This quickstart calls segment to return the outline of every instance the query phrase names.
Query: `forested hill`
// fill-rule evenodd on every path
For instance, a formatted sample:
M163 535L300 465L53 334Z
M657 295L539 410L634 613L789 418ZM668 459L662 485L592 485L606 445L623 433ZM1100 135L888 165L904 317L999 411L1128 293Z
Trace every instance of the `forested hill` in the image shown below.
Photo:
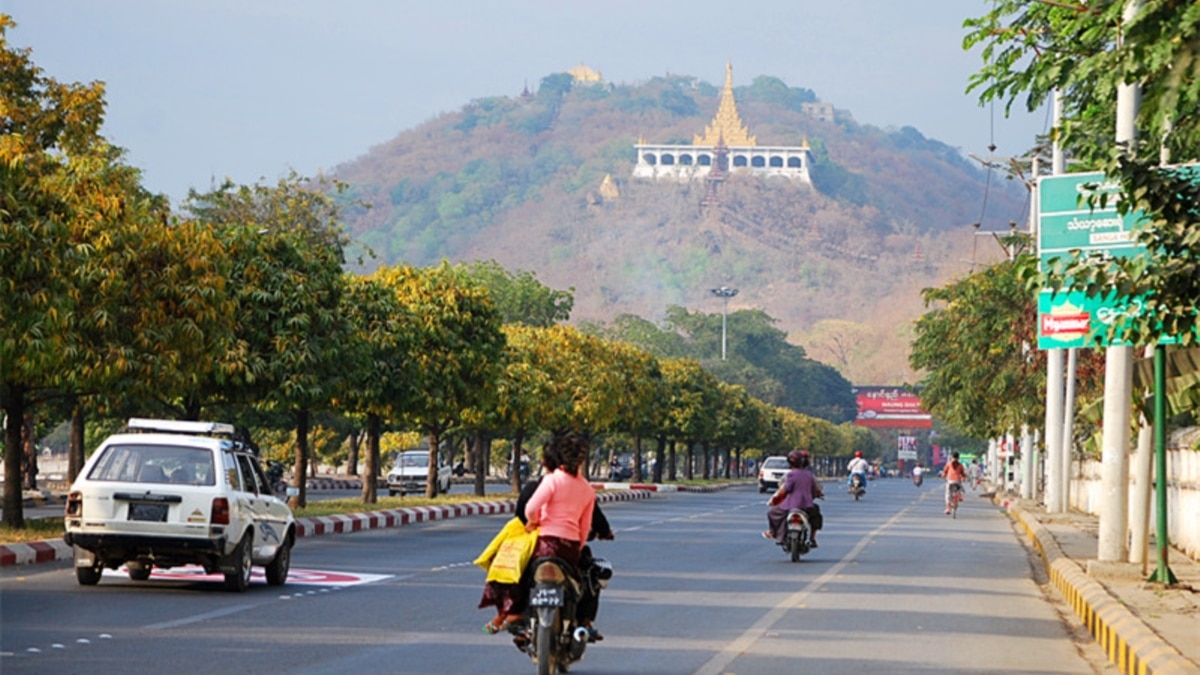
M509 269L535 271L543 284L576 292L573 320L603 321L627 312L656 321L671 304L714 313L722 308L709 289L723 285L740 289L728 308L760 307L815 359L831 364L854 383L896 383L913 380L906 357L912 319L924 312L919 289L940 284L998 256L998 246L975 236L971 224L982 220L984 232L1026 219L1025 188L983 171L956 150L911 128L884 130L857 123L848 111L838 110L835 121L822 122L804 113L801 104L818 100L814 93L763 75L734 90L740 116L760 145L793 146L808 142L813 149L813 186L734 175L722 188L720 207L699 208L706 186L632 180L635 142L687 143L713 119L720 90L693 77L667 76L634 85L580 84L564 73L544 77L535 94L480 98L372 148L367 154L337 168L335 176L351 185L350 195L372 206L346 213L351 235L375 251L378 263L495 260ZM600 188L608 175L618 194Z

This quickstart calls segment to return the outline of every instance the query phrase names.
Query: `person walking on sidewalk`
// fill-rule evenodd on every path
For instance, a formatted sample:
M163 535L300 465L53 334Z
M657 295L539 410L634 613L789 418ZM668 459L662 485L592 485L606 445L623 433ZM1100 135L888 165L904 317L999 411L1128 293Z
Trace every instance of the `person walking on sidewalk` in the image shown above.
M962 484L966 477L966 468L959 460L959 452L952 452L951 459L945 466L941 474L946 480L945 493L945 514L949 515L951 512L951 500L956 497L954 494L956 490L961 492L962 488Z

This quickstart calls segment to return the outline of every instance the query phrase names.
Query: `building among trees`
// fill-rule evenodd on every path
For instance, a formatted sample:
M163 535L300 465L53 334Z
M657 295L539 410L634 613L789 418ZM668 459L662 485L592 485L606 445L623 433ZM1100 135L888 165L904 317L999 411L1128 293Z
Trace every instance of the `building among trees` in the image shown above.
M651 144L640 138L635 146L637 158L632 177L655 180L671 180L681 182L706 179L716 165L720 171L779 177L811 184L809 170L811 151L807 143L801 146L761 146L740 119L733 94L732 66L727 62L725 83L716 114L702 134L695 135L691 145L665 144ZM728 166L720 166L722 159L728 162Z

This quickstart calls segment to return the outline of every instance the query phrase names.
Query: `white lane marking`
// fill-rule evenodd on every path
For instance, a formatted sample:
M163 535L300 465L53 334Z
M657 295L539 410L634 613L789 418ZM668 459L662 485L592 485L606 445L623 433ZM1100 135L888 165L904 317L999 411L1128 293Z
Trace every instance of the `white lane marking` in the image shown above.
M142 627L143 630L157 630L177 627L190 624L231 615L237 613L260 606L251 604L245 604L243 605L237 605L208 612L170 621L147 625Z
M914 507L910 506L897 513L883 524L863 537L842 559L823 574L799 591L786 598L765 614L740 636L725 647L697 671L695 675L721 675L736 658L746 652L767 633L767 629L779 621L787 612L801 607L810 595L840 574L845 567L849 566L868 544L879 534L907 514Z

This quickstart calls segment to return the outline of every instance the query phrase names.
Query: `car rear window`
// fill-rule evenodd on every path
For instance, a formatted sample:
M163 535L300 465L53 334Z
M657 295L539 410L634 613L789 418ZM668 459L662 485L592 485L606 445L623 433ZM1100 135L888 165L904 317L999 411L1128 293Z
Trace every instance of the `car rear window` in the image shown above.
M400 457L399 467L428 467L428 455L424 454L405 454Z
M207 449L159 445L123 444L108 446L99 460L88 475L89 480L157 484L182 484L212 486L216 483L211 451Z
M787 468L787 463L786 458L769 458L763 463L763 468L768 469L776 469Z

